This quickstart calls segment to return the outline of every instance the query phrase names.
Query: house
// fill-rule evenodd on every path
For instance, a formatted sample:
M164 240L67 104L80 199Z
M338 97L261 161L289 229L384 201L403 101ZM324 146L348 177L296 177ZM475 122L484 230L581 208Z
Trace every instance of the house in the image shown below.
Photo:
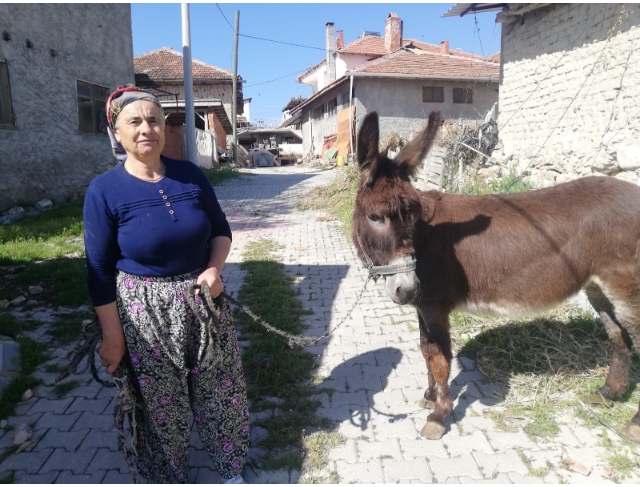
M448 40L436 45L403 38L403 21L392 12L385 22L385 36L369 32L345 46L342 31L335 36L333 23L326 23L327 57L298 77L298 82L311 86L312 95L292 111L292 115L298 115L301 119L304 156L320 156L333 139L340 139L338 127L339 113L351 107L355 114L351 122L347 111L343 122L343 130L353 129L369 111L378 111L380 118L380 136L383 141L393 132L408 140L423 126L431 109L440 109L446 118L478 120L498 101L499 54L486 58L450 48ZM348 152L350 138L347 131L346 144L338 144L340 153Z
M498 162L515 166L519 174L526 171L531 182L538 186L545 186L592 174L611 175L637 184L640 179L640 50L640 7L621 4L495 4L457 4L446 13L444 17L456 17L483 11L497 11L496 22L502 24L498 128L500 143L491 157Z
M215 134L217 145L227 150L227 137L233 134L233 128L231 119L233 94L232 88L233 72L193 59L192 64L193 90L196 116L195 123L197 129ZM133 60L135 72L136 85L153 91L160 100L165 109L167 126L179 126L185 124L184 79L183 57L181 53L169 47L163 47L156 50L135 56ZM242 93L242 78L238 76L237 110L239 115L243 114L245 106Z
M0 212L18 204L31 204L45 198L55 201L64 200L115 163L106 131L105 103L110 92L119 85L134 82L130 4L34 4L2 3L0 11Z

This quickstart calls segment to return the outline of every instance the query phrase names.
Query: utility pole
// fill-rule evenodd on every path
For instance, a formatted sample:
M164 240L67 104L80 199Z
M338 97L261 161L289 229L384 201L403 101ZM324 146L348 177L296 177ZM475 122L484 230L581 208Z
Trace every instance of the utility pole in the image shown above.
M232 154L234 163L237 162L237 100L238 96L237 82L238 60L238 51L239 29L239 20L240 12L236 10L235 17L235 27L233 63L233 82L232 117L233 139Z
M186 147L187 151L187 159L193 163L198 165L195 131L195 114L193 88L192 66L190 30L189 7L189 3L181 3L182 15L182 33L183 55L184 86L185 106Z

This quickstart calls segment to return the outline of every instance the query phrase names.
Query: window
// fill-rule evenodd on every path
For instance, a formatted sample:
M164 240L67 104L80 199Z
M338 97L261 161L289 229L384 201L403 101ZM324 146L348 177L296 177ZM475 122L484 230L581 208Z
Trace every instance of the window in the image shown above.
M329 115L330 116L335 115L337 112L337 98L334 98L328 102L327 103L327 111Z
M324 104L314 109L314 118L317 119L321 119L323 118L324 110Z
M453 88L453 103L466 104L473 104L473 89L457 88Z
M109 89L101 86L78 80L76 82L78 110L79 130L84 133L98 133L107 134L107 121L104 107L109 95Z
M14 122L10 87L7 61L0 60L0 127L14 127Z
M444 102L444 88L435 86L423 86L423 102L434 103L440 103Z

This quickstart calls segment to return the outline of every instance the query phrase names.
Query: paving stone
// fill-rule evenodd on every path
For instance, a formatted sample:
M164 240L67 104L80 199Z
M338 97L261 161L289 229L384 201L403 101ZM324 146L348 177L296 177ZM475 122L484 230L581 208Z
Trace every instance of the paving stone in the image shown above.
M32 398L26 401L22 401L16 405L14 412L15 415L26 415L33 406L39 399L36 397L32 397Z
M389 484L408 483L412 480L418 480L422 483L433 483L433 477L426 459L416 459L412 461L400 461L384 458L382 460L385 483Z
M65 432L70 430L78 420L81 417L79 412L68 414L54 414L49 412L42 415L35 425L34 432L45 429L55 428L61 431ZM81 430L79 427L77 430Z
M331 403L331 407L339 407L345 405L349 405L364 408L368 407L369 405L366 391L358 391L356 392L346 392L348 393L337 392L332 395Z
M118 470L122 473L126 473L130 471L123 454L119 451L115 452L111 451L107 448L100 448L95 455L84 473L91 474L101 469L110 470Z
M509 476L505 473L501 473L494 477L496 478L479 480L465 475L458 477L460 483L463 484L510 484L511 480Z
M33 413L35 414L30 414L18 416L9 417L7 420L8 424L16 428L21 424L25 424L30 425L35 424L42 417L43 413ZM13 434L10 435L13 437Z
M481 381L486 379L486 377L483 373L478 370L473 370L471 371L465 371L458 373L452 381L453 382L458 385L462 385L470 382Z
M89 412L82 413L73 426L71 430L75 431L89 428L92 429L97 429L104 432L110 432L114 427L114 420L112 415L95 415Z
M80 447L81 450L92 448L107 448L111 451L118 451L117 438L117 431L113 430L108 432L102 431L98 429L90 429L86 435ZM87 430L79 430L83 432Z
M212 468L212 462L211 458L208 453L204 450L198 450L190 449L190 458L189 462L190 466L201 468Z
M514 449L510 449L503 453L494 453L488 454L481 452L474 452L474 456L476 460L481 467L486 477L492 478L497 473L503 473L516 472L524 475L528 474L528 469L522 461Z
M327 418L337 422L342 422L349 419L353 416L352 410L352 406L348 405L343 405L339 407L324 407L316 409L316 415Z
M474 370L476 367L475 361L465 357L459 356L458 355L457 360L464 369L468 371Z
M356 442L356 447L359 463L366 463L373 459L380 458L390 458L399 461L403 459L402 454L397 440L373 441L360 440Z
M337 447L332 449L327 452L327 456L328 460L332 461L337 460L342 460L348 463L357 463L358 461L356 453L356 440L352 439L346 439L345 443L340 445Z
M100 415L104 413L107 407L112 400L108 398L96 399L87 399L83 397L77 397L67 410L66 413L79 412L88 412L92 413L96 415Z
M45 413L50 412L54 414L63 414L65 411L73 401L73 398L70 397L62 399L57 400L40 398L29 411L30 414L39 413Z
M352 464L339 460L335 462L338 473L340 477L340 483L343 484L355 483L362 484L380 484L385 483L384 480L382 467L380 458L364 463L358 463Z
M218 473L209 468L198 468L197 475L195 481L196 484L222 484L222 479Z
M554 483L560 483L556 481L548 482L539 477L535 477L521 474L516 472L510 472L507 474L512 483L518 484L531 484Z
M101 470L97 471L90 475L83 475L85 474L77 475L72 472L72 471L68 470L66 471L62 471L56 479L56 483L61 484L97 484L101 483L104 478L106 474L106 470Z
M259 478L252 469L245 469L243 475L246 483L265 484L285 484L289 483L289 472L285 471L279 471L271 472L261 471Z
M15 484L50 484L54 483L59 475L59 472L50 472L46 474L28 474L23 471L15 472Z
M74 432L63 432L56 429L49 429L43 438L39 440L35 448L35 451L41 451L50 448L62 448L68 451L76 451L90 430L82 430Z
M68 452L62 448L58 448L49 456L46 462L39 470L40 474L56 471L71 470L75 475L94 472L85 472L91 461L94 457L96 453L96 449L83 450L85 451Z
M469 435L462 435L460 436L445 434L441 440L446 447L450 455L454 457L460 454L465 453L476 452L493 453L493 448L482 432L476 430Z
M24 470L29 475L38 473L41 468L52 454L53 450L45 450L47 451L35 452L24 452L13 454L0 463L0 472L12 470Z
M107 484L133 484L133 479L131 473L122 473L117 470L109 470L106 474L103 480L102 479L102 483Z
M380 441L397 438L418 439L419 437L419 433L414 422L410 417L402 420L392 422L376 419L374 421L376 439Z
M475 479L481 480L483 477L476 462L471 454L467 453L457 457L445 459L436 457L429 459L429 463L434 476L437 482L441 483L446 481L450 477L459 477L462 473Z
M525 433L521 431L515 432L491 431L487 431L486 434L491 444L497 452L504 452L512 448L516 445L524 450L532 449L536 449L537 445L529 439Z
M442 441L431 441L423 438L419 439L414 439L400 438L399 440L401 449L403 453L405 460L410 461L419 458L430 458L434 457L449 458L449 455Z

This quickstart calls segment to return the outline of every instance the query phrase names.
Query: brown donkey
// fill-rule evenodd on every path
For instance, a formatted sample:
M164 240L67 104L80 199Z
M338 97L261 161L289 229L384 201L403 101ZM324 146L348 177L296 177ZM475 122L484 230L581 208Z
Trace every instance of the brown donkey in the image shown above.
M427 365L429 386L420 402L422 407L434 408L420 434L428 439L440 439L445 431L444 420L453 411L448 382L452 357L449 316L452 310L514 315L535 312L560 302L584 287L590 302L600 315L612 344L612 358L606 382L599 392L607 398L619 398L627 389L632 345L640 349L640 187L609 177L589 177L545 189L508 195L464 196L433 191L419 192L409 182L433 143L441 122L440 112L431 112L427 127L392 160L379 151L378 115L374 112L367 115L360 129L357 147L357 158L361 175L354 214L353 240L361 260L370 259L374 266L406 264L416 258L416 270L385 277L385 289L394 303L414 306L418 312L421 350ZM624 430L628 437L640 442L640 410Z

